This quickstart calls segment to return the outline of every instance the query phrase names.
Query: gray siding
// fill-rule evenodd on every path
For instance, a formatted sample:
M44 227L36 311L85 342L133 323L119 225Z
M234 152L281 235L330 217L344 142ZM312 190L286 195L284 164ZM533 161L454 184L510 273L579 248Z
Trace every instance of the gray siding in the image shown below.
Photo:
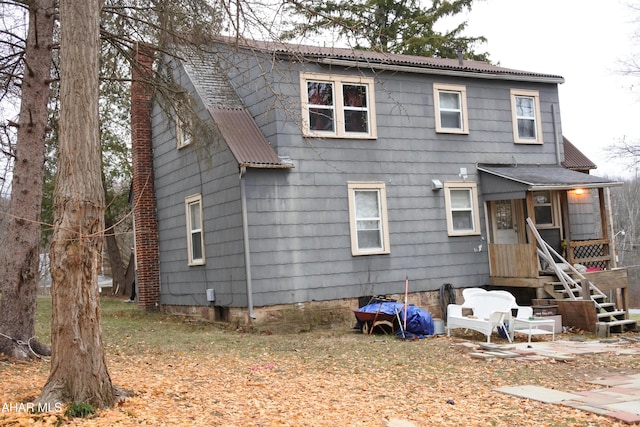
M263 64L233 78L236 89L263 129L279 129L270 136L280 155L290 156L297 167L290 172L250 170L247 180L253 280L256 306L397 292L402 292L405 277L409 276L411 291L435 290L447 282L460 286L488 284L488 262L484 236L449 237L446 232L444 193L431 191L431 179L459 181L458 173L461 166L469 169L468 181L477 181L476 163L556 163L551 104L559 103L556 85L470 80L399 73L381 73L376 76L376 106L378 139L372 140L319 139L301 137L299 71L349 73L342 70L313 67L269 74L269 86L280 92L276 95L264 86ZM389 255L351 256L346 181L382 181L386 182L391 249ZM436 134L432 91L434 82L467 85L470 135ZM511 88L540 90L545 145L513 144L510 95ZM275 99L287 99L288 110L277 109L275 115L263 113L278 107ZM484 226L482 203L480 199L481 222Z
M161 304L194 305L207 305L206 289L215 288L216 304L223 305L246 306L246 286L238 166L223 141L218 140L215 132L202 136L187 147L177 150L174 121L162 109L156 106L153 116L155 172L157 193L160 255ZM195 194L202 194L203 220L206 264L202 266L187 266L187 235L185 209L185 198ZM201 119L211 121L210 117L203 104L198 102ZM194 90L182 74L182 83L188 89Z
M293 170L251 169L245 174L254 300L256 306L403 292L405 276L410 280L410 292L436 290L445 282L460 287L488 284L489 279L483 199L478 200L482 235L449 237L446 231L444 192L431 191L431 180L460 181L459 168L467 167L469 181L478 182L477 163L557 164L551 105L558 104L557 85L384 72L375 75L377 140L358 140L303 138L301 132L299 71L352 74L360 71L276 61L253 54L239 56L221 56L221 68L230 72L231 84L280 156L290 156L296 166ZM204 150L213 164L210 168L194 146L178 151L170 131L160 131L163 119L158 111L154 117L157 178L163 304L206 304L205 288L215 287L218 305L246 306L246 295L237 165L223 146ZM386 185L391 251L390 255L351 256L347 188L347 181L384 181ZM470 133L466 136L435 133L433 82L466 85ZM539 90L544 136L544 145L526 145L513 143L510 95L510 88ZM184 209L184 197L199 192L203 194L207 264L202 267L187 267ZM368 69L361 74L374 76Z
M598 190L593 189L585 191L585 194L578 196L571 191L567 192L570 229L572 240L583 240L602 239L602 234L600 224L600 216Z

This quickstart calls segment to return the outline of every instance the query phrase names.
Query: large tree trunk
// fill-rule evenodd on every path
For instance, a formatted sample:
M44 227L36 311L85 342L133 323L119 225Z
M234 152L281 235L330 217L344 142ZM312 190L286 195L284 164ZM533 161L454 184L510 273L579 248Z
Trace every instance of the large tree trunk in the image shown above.
M102 337L97 281L104 230L104 194L101 176L101 159L98 118L99 74L99 22L100 0L60 0L61 101L58 166L54 196L54 229L50 252L52 284L52 354L50 375L37 403L86 402L98 408L113 406L117 398L106 366Z
M34 339L36 300L39 276L40 230L40 215L43 185L46 126L48 117L49 84L52 59L52 45L54 22L54 0L38 0L29 3L29 25L25 53L25 69L22 83L21 104L17 137L17 148L12 183L12 191L6 230L6 237L0 256L0 290L2 294L0 301L0 331L14 340L8 339L0 335L0 351L12 357L25 359L32 355L31 350L41 354L49 354L49 349Z

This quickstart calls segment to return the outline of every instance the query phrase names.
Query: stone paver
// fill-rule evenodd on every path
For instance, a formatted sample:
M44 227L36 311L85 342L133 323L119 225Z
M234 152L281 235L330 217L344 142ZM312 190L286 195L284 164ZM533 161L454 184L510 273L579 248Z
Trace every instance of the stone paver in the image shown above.
M603 388L580 392L568 393L536 386L529 385L497 388L496 391L519 397L555 404L559 404L605 416L630 424L640 424L640 374L633 374L629 375L617 375L591 380L590 383ZM554 341L556 342L535 343L527 346L528 351L535 349L538 355L550 356L552 354L570 354L575 355L608 351L614 351L620 354L615 343ZM640 354L640 346L625 349L624 354ZM516 352L521 345L516 344Z
M497 391L519 397L522 397L547 403L558 403L580 397L577 395L533 385L524 385L522 386L516 386L502 387L495 390Z

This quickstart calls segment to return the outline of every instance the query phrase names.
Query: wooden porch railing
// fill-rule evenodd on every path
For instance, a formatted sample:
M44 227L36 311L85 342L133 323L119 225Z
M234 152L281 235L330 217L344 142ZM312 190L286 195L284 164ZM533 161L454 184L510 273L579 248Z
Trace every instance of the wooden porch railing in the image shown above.
M568 248L568 256L567 260L572 264L578 263L590 267L597 267L606 270L610 269L611 258L610 245L610 240L606 239L599 239L597 240L571 241Z
M491 276L496 277L527 278L534 278L538 276L538 258L535 246L528 244L489 244L489 257Z

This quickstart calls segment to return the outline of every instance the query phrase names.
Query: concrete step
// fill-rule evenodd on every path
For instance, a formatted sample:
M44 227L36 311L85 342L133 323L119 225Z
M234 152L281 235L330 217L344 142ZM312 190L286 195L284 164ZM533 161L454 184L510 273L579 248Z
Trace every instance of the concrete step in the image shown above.
M599 323L604 323L610 326L629 325L637 325L637 321L632 319L621 319L623 320L618 320L606 322L601 322Z
M620 320L605 322L596 322L596 332L598 336L603 337L607 337L611 335L611 333L622 333L626 331L637 331L637 321L630 319L623 319L625 320Z

